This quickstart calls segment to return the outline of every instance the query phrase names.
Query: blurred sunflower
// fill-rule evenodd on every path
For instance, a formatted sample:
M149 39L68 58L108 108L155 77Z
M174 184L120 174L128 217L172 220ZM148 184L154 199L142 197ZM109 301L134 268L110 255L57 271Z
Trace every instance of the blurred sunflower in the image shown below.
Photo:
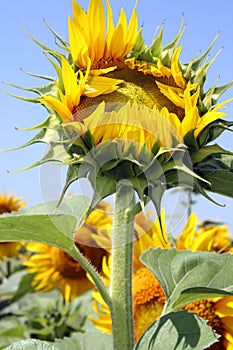
M64 297L66 304L79 295L94 287L86 277L86 273L82 266L65 252L58 248L45 244L33 242L27 244L27 249L29 253L25 258L24 264L27 268L27 272L30 273L35 274L32 284L37 291L46 292L58 288ZM102 258L107 255L106 251L98 246L93 239L92 236L97 234L98 230L104 230L110 227L112 223L111 217L108 214L108 204L101 202L97 208L90 214L86 221L75 233L75 242L78 248L83 254L95 267L99 272L102 268Z
M0 194L0 215L6 213L17 211L26 205L26 202L21 199L21 197L16 197L12 195L8 194ZM1 243L0 244L0 259L10 258L18 256L18 252L23 243L18 242L3 242Z
M134 322L135 328L135 340L138 341L141 336L151 324L160 317L165 301L165 295L158 281L152 272L141 263L138 259L141 253L151 247L160 247L167 248L172 247L170 243L165 244L163 240L152 241L154 237L159 237L159 233L155 226L150 226L150 230L146 233L145 229L149 223L141 222L139 214L139 219L137 226L139 233L138 238L134 243L134 252L136 264L134 264L133 283L133 288L132 292L133 298ZM197 217L195 213L190 215L181 235L174 240L176 249L227 252L232 252L231 239L231 235L226 225L217 225L212 223L207 225L200 224L199 230L197 227ZM233 349L233 297L229 297L199 300L184 307L191 312L194 312L201 317L207 320L209 325L221 336L218 343L214 344L208 348L210 350ZM98 318L92 317L90 318L97 327L104 332L111 333L111 320L110 311L98 292L94 290L93 295L93 308ZM105 259L103 267L103 278L106 284L110 286L110 280L111 276L110 272L111 260L111 255L108 261Z
M198 221L196 213L192 213L189 217L185 226L183 230L176 243L176 248L182 250L186 250L190 249L194 251L214 251L218 253L229 252L233 253L232 241L232 237L227 225L220 224L213 222L209 221L205 221L198 223Z

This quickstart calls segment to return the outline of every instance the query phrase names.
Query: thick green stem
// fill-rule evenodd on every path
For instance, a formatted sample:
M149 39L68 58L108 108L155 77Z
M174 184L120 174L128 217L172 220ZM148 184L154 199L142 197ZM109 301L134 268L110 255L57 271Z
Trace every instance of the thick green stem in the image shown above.
M113 338L114 350L132 350L134 343L133 321L132 300L132 251L133 241L134 217L132 209L135 203L134 195L134 191L130 185L120 185L115 197L114 230L112 244L112 259L111 286L110 291L112 303L111 314L112 314Z

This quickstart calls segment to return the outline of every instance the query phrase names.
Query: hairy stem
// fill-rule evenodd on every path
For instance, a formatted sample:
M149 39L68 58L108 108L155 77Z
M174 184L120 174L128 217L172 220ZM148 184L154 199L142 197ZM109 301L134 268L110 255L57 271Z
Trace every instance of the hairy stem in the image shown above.
M134 191L131 186L122 184L118 189L115 196L114 228L113 232L112 249L112 263L111 282L110 293L112 302L111 315L112 313L113 340L114 350L132 350L134 343L133 321L132 302L132 254L133 240L134 220L133 207L135 203L134 195Z

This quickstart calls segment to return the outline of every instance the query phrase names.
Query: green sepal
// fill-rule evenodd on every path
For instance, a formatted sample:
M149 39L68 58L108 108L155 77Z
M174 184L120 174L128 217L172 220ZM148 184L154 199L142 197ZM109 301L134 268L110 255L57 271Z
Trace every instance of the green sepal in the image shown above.
M34 144L37 143L49 143L56 138L57 135L58 137L58 133L57 131L52 129L48 129L44 128L45 129L40 130L34 137L25 143L21 145L11 148L4 150L0 150L0 152L4 152L9 151L18 150Z
M48 94L52 96L57 97L57 88L55 84L53 83L46 84L38 87L25 87L10 83L6 82L5 84L10 85L10 86L21 90L33 92L40 96L48 95ZM0 91L7 95L8 95L13 97L24 101L36 103L40 104L41 103L38 99L38 97L25 97L6 92L7 91Z
M221 207L225 207L225 205L218 202L211 197L210 197L206 191L207 190L209 189L205 189L203 185L202 187L200 183L197 179L194 179L193 190L194 193L196 193L200 194L208 200L212 202L212 203Z
M64 197L67 190L71 184L75 181L79 179L79 165L77 164L73 165L69 165L67 170L65 184L63 188L62 192L59 198L58 205L58 207L61 203Z
M206 146L205 146L201 148L197 151L192 153L191 155L191 159L194 166L195 166L196 163L199 163L205 159L205 158L210 157L214 155L221 154L227 154L232 156L233 158L233 152L226 150L222 148L217 144L212 144L214 145Z
M47 58L54 68L57 74L59 82L59 85L61 89L63 92L64 94L64 86L62 76L61 66L57 65L47 54L46 56ZM57 88L55 84L54 85L54 89L57 90Z
M18 130L29 130L46 129L53 129L55 130L60 126L61 122L56 116L57 115L51 115L47 118L41 123L37 125L31 127L23 128L15 128ZM55 131L54 131L55 133L57 132Z
M233 185L232 187L233 179L233 157L232 153L230 154L215 154L206 158L202 161L196 164L195 170L199 175L210 183L210 185L206 184L203 187L208 191L227 196L233 198Z
M184 17L182 17L182 19L179 31L178 32L174 39L169 43L167 45L166 44L162 50L162 63L166 66L171 67L171 60L175 50L176 49L181 38L183 34L185 28L184 21Z
M190 154L194 151L196 151L204 146L209 143L213 141L221 135L225 130L232 131L233 121L228 121L220 119L217 120L209 124L201 131L197 137L194 136L195 129L192 130L187 133L184 137L184 143L188 146Z
M201 90L202 90L204 82L206 78L206 76L208 69L215 59L217 55L217 53L215 56L211 61L206 63L202 66L203 61L207 59L206 58L210 51L214 45L219 35L220 34L217 34L214 39L201 56L196 59L193 58L189 63L183 64L182 65L184 77L187 81L191 81L193 83L199 83L201 86Z
M54 82L54 77L48 76L43 75L30 72L26 71L22 69L19 70L23 71L21 72L29 76L35 77L36 78L43 79L49 81ZM9 82L8 84L10 85Z
M155 34L155 38L153 42L149 48L147 50L145 47L145 51L140 54L138 58L140 60L153 63L159 58L160 59L162 59L162 43L163 29L163 25L162 25L159 32L157 36Z
M45 155L40 159L34 163L21 169L13 170L9 171L9 173L18 173L23 171L28 170L46 163L51 162L59 162L64 164L68 163L68 156L66 147L63 144L55 142L50 142L50 146L51 146Z
M203 96L203 97L198 106L202 115L209 111L211 108L211 107L216 105L218 100L220 96L224 93L232 86L233 86L233 81L231 81L231 82L222 86L218 87L217 87L215 82L214 86L209 89Z
M231 128L233 125L233 121L218 120L206 126L198 136L197 139L197 141L199 145L199 147L202 147L208 143L211 142L221 135L225 130L232 131L233 131Z
M147 61L147 62L156 63L159 58L166 67L171 67L171 60L174 52L180 40L184 30L184 20L182 17L182 22L178 33L172 41L163 47L162 46L162 39L164 27L163 23L159 31L150 47L147 50L144 40L142 36L142 28L139 32L137 38L136 43L131 53L126 57L134 57L138 60Z
M126 58L136 57L134 58L138 59L138 58L143 51L144 53L146 49L146 45L142 36L142 28L140 28L139 32L138 32L135 44L133 50L128 54L127 54Z
M93 210L100 201L109 196L115 193L117 188L117 181L115 178L101 174L101 171L97 172L97 174L93 172L89 173L88 179L90 182L92 186L93 192L92 200L89 211L88 210L87 216Z
M45 19L43 19L44 22L47 27L51 32L61 43L66 49L67 47L67 51L69 47L69 43L63 38L49 25Z
M35 38L29 33L25 30L23 31L37 44L44 50L52 56L61 64L61 58L63 55L61 53L57 52L54 50L52 50L48 47Z

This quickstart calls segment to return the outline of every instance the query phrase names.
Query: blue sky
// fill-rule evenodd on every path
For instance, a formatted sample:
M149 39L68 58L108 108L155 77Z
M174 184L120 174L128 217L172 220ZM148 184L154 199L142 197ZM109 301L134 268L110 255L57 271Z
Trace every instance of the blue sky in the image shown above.
M183 14L186 28L181 41L183 47L181 55L181 63L189 61L194 55L205 50L219 31L220 35L211 53L212 58L218 50L223 49L209 70L206 89L219 79L218 85L224 85L233 79L232 63L233 59L233 43L232 39L233 27L232 14L233 6L230 0L221 1L199 0L193 2L185 0L173 1L162 1L138 0L137 10L139 18L139 24L143 26L143 35L147 44L150 45L156 28L165 22L163 44L168 43L178 32ZM22 73L21 69L38 74L54 76L54 70L38 46L24 33L23 28L42 42L51 47L55 47L55 40L43 22L43 17L62 37L67 38L67 18L71 13L71 0L21 0L11 2L1 1L0 8L1 58L0 72L1 82L9 82L24 86L33 86L40 85L42 81ZM22 150L4 153L0 153L0 189L22 197L27 201L29 206L47 199L54 199L59 194L64 176L64 170L53 167L36 168L16 174L9 174L7 170L20 169L32 163L42 156L45 149L43 145L36 145ZM31 138L35 133L31 131L21 131L16 129L35 125L43 121L47 115L46 111L40 106L28 103L0 93L0 105L1 125L0 134L1 144L0 149L4 149L22 144ZM200 219L215 219L227 223L233 233L233 222L232 218L233 200L222 196L212 196L227 207L221 208L203 198L197 197L197 203L194 207ZM135 3L133 0L121 1L111 0L115 19L118 15L121 7L125 8L127 15L129 16ZM229 133L223 135L219 141L222 146L229 149L233 148L233 136ZM16 94L24 93L1 83L1 89ZM233 119L233 102L226 109L229 120ZM233 96L233 87L221 97L221 101ZM174 212L183 210L177 201L174 208ZM81 0L79 3L86 9L88 5L88 1ZM85 192L85 185L81 185L81 191Z

